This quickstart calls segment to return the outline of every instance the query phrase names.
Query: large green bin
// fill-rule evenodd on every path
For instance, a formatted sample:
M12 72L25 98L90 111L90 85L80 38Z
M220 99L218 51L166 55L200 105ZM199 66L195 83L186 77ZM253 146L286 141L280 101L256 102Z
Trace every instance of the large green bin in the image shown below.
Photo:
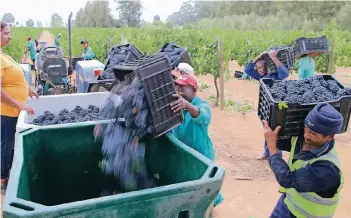
M213 202L222 185L224 177L224 169L219 166L184 144L171 135L167 134L156 139L150 138L143 139L148 143L146 151L146 160L149 173L155 175L157 187L143 190L118 194L104 197L99 197L105 180L98 163L102 159L101 150L101 143L94 141L93 133L94 125L90 124L78 124L71 127L44 127L22 131L16 135L15 154L13 165L3 208L3 217L40 217L47 218L52 217L83 218L87 217L96 218L100 217L107 218L111 217L140 218L167 218L212 217Z

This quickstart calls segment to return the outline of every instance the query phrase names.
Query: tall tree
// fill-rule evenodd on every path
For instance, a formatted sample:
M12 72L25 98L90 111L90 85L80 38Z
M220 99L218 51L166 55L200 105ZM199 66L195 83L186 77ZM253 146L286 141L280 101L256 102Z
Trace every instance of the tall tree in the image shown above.
M346 6L342 8L336 16L336 24L338 28L345 30L351 31L351 15L350 17L351 11L351 4L347 4L348 5L344 5Z
M42 28L42 23L39 21L37 21L36 24L37 27Z
M174 13L167 18L167 21L174 24L178 25L182 25L187 23L191 23L196 21L195 11L196 11L194 7L194 3L190 1L185 1L187 2L183 2L178 12Z
M119 18L129 27L138 27L140 24L140 18L142 14L143 10L142 2L140 0L130 1L125 1L115 0L116 3L117 1L117 9L119 12Z
M153 23L155 24L160 21L161 21L160 16L159 15L155 15L153 18Z
M5 13L3 16L2 21L6 23L15 23L15 19L13 15L11 14L13 13Z
M34 21L31 19L30 19L26 21L26 26L29 27L33 27L34 25Z
M51 27L62 27L63 23L61 15L60 17L57 13L54 13L51 17L51 24L50 22Z
M112 15L111 10L109 7L109 1L105 0L101 1L94 1L92 2L88 1L85 6L86 7L82 8L77 12L75 20L75 26L82 27L101 27L106 28L115 26L115 20Z

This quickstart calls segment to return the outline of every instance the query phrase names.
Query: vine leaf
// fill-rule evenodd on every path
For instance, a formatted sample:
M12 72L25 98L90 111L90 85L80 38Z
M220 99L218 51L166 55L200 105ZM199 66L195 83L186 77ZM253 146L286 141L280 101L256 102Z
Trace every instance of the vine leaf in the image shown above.
M282 110L283 108L288 109L288 104L285 102L280 102L278 105L279 110Z

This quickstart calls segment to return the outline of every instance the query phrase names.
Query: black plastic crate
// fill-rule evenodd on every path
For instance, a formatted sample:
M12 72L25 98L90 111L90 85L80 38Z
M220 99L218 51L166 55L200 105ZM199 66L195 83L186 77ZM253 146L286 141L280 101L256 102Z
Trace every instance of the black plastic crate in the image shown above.
M125 44L123 45L113 46L110 50L108 58L106 62L104 70L106 69L109 64L111 60L111 57L114 53L115 55L115 50L119 49L123 49L123 53L119 53L117 54L125 55L125 62L129 62L134 60L142 56L142 53L132 44Z
M99 76L98 80L110 79L114 79L113 67L121 63L133 61L143 55L142 54L133 44L126 44L124 45L113 46L110 50L108 57L105 64L104 70L101 76ZM117 58L116 56L120 56L119 59L123 59L122 60L116 61L117 60L111 61L115 58ZM116 51L119 50L121 51Z
M270 48L278 51L277 56L277 57L280 61L286 68L290 70L293 66L294 64L294 60L292 52L291 47L287 46L284 46L280 47ZM277 68L275 64L268 54L264 54L263 57L264 61L265 60L268 73L269 72L276 72L277 70Z
M138 58L128 62L123 62L118 64L113 67L113 72L116 78L120 80L123 80L125 76L131 73L141 64L148 61L150 59L155 56L153 56L143 55Z
M191 63L189 55L187 49L183 47L181 47L172 43L173 42L168 42L157 52L160 54L164 54L168 56L171 62L172 68L173 69L178 66L178 64L183 62L188 64L191 65ZM167 52L166 49L166 48L170 47L173 49L179 49L181 48L185 50L178 56L180 57L172 57L171 52Z
M161 55L157 55L151 56L141 62L135 70L138 78L141 82L143 87L146 94L146 98L152 115L153 123L153 137L157 137L162 135L183 122L183 115L181 111L174 113L171 109L170 103L175 100L172 95L176 93L174 81L171 72L172 69L170 59L165 55Z
M261 120L267 120L269 124L272 129L279 125L282 127L279 133L279 139L289 138L293 136L297 136L303 134L304 130L304 121L309 111L313 109L317 103L306 104L300 105L294 105L288 104L288 109L284 108L284 106L281 110L278 106L280 102L274 100L270 92L269 93L269 88L276 82L272 79L268 78L264 78L260 80L260 87L258 109L258 115ZM341 131L342 133L347 131L348 125L350 119L351 107L351 96L344 96L337 100L333 101L326 102L331 105L338 111L342 114L344 120ZM331 75L325 75L322 77L326 80L335 80ZM340 88L344 88L345 87L336 80Z
M293 54L295 58L298 58L304 55L311 53L324 53L328 52L328 42L326 36L321 36L323 37L309 38L301 37L295 40L295 41L292 46L293 50Z

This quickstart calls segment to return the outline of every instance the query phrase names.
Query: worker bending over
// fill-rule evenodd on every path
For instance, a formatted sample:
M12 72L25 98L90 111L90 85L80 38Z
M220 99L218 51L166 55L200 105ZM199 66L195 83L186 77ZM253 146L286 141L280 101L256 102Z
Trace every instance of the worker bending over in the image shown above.
M83 52L82 57L86 60L90 60L95 59L95 54L92 49L88 44L88 41L85 39L81 41L81 44L83 48Z
M178 112L183 109L184 120L182 124L176 127L172 131L173 135L185 144L189 146L208 158L213 161L215 160L215 154L212 142L209 136L208 130L211 119L211 111L209 106L207 102L196 96L198 86L197 82L195 78L189 75L181 75L175 82L178 86L177 91L178 93L173 95L178 99L171 103L171 108L174 112ZM223 201L223 197L221 193L219 193L216 198L214 202L215 206Z
M330 105L326 103L319 103L310 111L305 120L305 126L304 135L292 138L291 140L277 141L278 133L281 127L277 126L273 132L265 120L264 122L264 134L271 156L268 158L270 166L277 180L281 187L279 191L283 193L279 200L270 217L272 218L309 217L320 218L333 217L339 202L340 197L339 193L343 185L343 178L340 167L340 161L336 151L334 135L340 132L343 122L343 116ZM290 156L288 165L278 154L278 148L286 151L290 151Z
M267 73L267 69L265 61L262 58L263 55L267 53L268 52L263 52L247 65L244 71L248 75L254 79L259 80L262 78L271 78L275 80L282 80L286 79L289 75L289 70L281 63L277 57L277 51L271 49L268 53L269 56L273 61L277 67L277 72L269 73ZM260 160L266 160L270 155L269 151L267 147L267 142L265 142L264 145L264 153L257 159ZM279 155L283 155L282 154L279 150Z

